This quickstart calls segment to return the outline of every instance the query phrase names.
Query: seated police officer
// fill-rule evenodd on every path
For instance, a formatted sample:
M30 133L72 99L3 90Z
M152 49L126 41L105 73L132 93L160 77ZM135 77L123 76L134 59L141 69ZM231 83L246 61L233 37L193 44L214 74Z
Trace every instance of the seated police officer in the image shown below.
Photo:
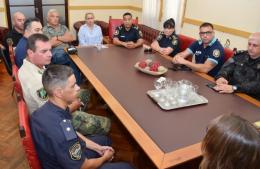
M156 40L155 39L151 45L152 49L153 49L164 55L166 55L175 56L179 51L179 39L177 35L175 33L175 22L173 18L169 18L171 19L166 20L163 25L164 30L161 32L159 34Z
M219 73L216 77L216 84L217 84L214 88L221 93L225 93L242 92L248 94L257 99L260 100L260 31L252 34L249 38L248 43L248 51L239 52L233 57L227 61L222 68Z
M132 23L132 14L127 12L123 16L123 24L120 26L116 28L113 39L113 43L116 45L123 46L127 48L135 48L140 46L143 44L142 33L137 26Z
M213 77L217 75L218 72L223 64L224 60L224 49L220 42L215 37L214 28L212 24L210 23L204 23L200 26L199 30L200 40L193 42L187 49L182 52L178 53L173 59L173 63L175 64L179 64L184 65L190 68L195 71L200 72L206 73ZM191 55L193 55L193 62L189 62L191 61L184 59Z
M103 169L131 169L132 167L126 163L108 163L113 159L114 149L110 147L111 143L110 139L105 136L94 136L87 138L75 131L71 123L71 117L68 106L76 100L80 89L76 82L76 80L73 71L70 67L63 65L51 65L44 71L42 79L43 85L49 97L49 101L47 102L33 113L30 121L32 134L36 147L37 152L43 168L46 169L80 169L98 168Z

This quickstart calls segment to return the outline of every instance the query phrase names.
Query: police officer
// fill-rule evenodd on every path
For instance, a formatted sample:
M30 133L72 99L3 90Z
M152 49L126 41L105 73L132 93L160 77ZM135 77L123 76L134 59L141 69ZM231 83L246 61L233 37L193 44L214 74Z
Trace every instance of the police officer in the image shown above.
M152 49L153 49L159 52L164 55L166 55L175 56L179 51L179 39L177 35L175 33L175 22L173 18L169 18L171 19L166 20L163 25L164 30L161 32L159 34L156 40L155 39L151 45Z
M248 51L238 52L234 57L227 61L220 71L216 78L216 84L217 84L214 88L221 93L225 93L242 92L248 94L257 99L260 100L260 31L252 34L249 38L248 43Z
M43 85L49 97L50 100L32 114L30 122L32 135L35 143L38 156L44 169L80 169L94 168L109 169L133 169L128 163L108 163L113 159L114 149L112 148L110 139L105 136L94 136L91 138L87 138L80 134L76 133L71 123L71 116L68 107L72 102L76 100L80 89L76 82L76 80L73 71L70 67L62 65L52 65L47 68L43 75L42 79Z
M143 43L144 42L142 38L143 37L142 33L137 26L132 23L132 14L127 12L123 16L123 24L120 26L116 28L113 39L113 43L116 45L123 46L127 48L135 48L141 46Z
M173 59L173 63L176 64L181 64L186 66L190 68L195 71L200 72L206 73L213 77L217 75L218 72L223 64L224 60L224 49L220 42L215 38L214 28L212 24L210 23L203 23L200 27L200 33L199 31L200 38L201 40L196 41L191 44L187 49L182 52L178 53ZM191 55L195 56L194 61L195 62L191 62L185 59L187 57Z

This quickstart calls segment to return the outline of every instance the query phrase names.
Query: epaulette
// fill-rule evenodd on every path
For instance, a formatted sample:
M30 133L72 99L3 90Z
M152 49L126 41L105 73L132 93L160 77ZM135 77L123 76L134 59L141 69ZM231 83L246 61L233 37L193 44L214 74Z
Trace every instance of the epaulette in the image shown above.
M122 26L118 26L118 28L120 31L123 27Z
M67 141L69 141L77 138L77 136L72 125L70 120L66 119L63 119L60 123L60 125L64 134L65 137Z
M178 39L177 35L173 34L172 37L172 39L175 39L173 40Z

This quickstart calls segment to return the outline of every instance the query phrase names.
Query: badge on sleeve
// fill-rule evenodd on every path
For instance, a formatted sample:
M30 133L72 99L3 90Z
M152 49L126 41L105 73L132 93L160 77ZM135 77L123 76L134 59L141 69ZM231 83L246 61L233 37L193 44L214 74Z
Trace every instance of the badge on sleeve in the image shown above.
M162 34L159 34L158 38L157 36L157 41L160 41L162 38Z
M139 30L139 36L142 37L143 37L143 34L141 30Z
M81 147L79 142L78 141L72 145L69 149L69 153L72 160L80 160L81 158L82 152Z
M220 56L220 51L217 49L216 48L213 52L213 56L217 58Z
M46 101L48 100L48 96L47 93L44 88L41 88L35 92L37 92L37 95L41 100Z
M172 42L172 43L174 46L177 45L178 42L177 39L173 39Z
M114 35L116 35L116 37L119 33L118 29L117 31L116 29Z

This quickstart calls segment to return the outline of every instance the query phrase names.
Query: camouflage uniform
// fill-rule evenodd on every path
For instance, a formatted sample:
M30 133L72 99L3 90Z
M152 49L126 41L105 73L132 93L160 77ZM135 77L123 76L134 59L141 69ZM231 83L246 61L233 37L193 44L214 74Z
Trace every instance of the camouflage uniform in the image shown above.
M42 74L44 70L39 68L30 62L25 58L22 67L19 69L18 76L21 83L23 92L24 98L29 109L30 115L37 109L48 101L48 97L46 92L43 87L41 79L42 79ZM72 113L72 120L74 125L76 125L75 128L83 134L107 134L110 129L110 119L106 118L107 117L92 115L85 112L77 111L74 113ZM81 89L79 96L82 102L86 105L90 102L90 92L86 89Z
M250 56L247 51L243 51L241 52L237 52L234 57L233 57L226 62L223 66L216 78L217 79L221 77L225 78L229 83L229 84L237 87L237 90L234 92L242 92L247 94L259 100L260 100L260 56L256 59L251 59Z

